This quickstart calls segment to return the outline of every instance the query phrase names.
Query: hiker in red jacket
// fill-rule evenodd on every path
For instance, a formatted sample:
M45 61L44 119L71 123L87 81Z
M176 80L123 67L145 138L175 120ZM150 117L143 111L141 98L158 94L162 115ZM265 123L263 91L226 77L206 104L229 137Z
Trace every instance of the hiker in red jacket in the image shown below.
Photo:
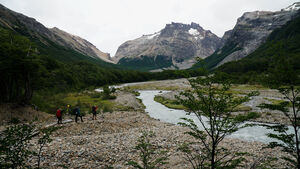
M92 106L92 110L93 118L91 119L96 120L97 108L99 107L95 106Z
M58 123L56 124L62 124L62 112L61 108L58 108L56 112L56 116L58 120Z

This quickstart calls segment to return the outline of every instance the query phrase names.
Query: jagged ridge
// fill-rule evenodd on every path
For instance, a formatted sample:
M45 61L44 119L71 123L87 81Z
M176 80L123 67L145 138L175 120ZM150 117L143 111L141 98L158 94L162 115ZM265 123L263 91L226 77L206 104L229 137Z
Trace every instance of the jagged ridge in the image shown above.
M157 56L162 56L171 57L172 63L171 67L163 67L160 69L185 69L191 67L195 62L195 57L205 58L210 55L218 48L222 45L221 39L214 34L208 30L204 30L199 24L193 23L189 24L175 23L170 23L172 24L167 24L165 28L158 32L153 34L148 35L144 35L137 39L125 42L119 47L115 56L115 60L120 64L123 64L125 59L127 65L130 66L130 60L134 60L133 67L135 64L137 59L143 60L142 56L146 56L151 58L155 61ZM137 69L141 69L138 66Z
M228 62L233 61L239 60L247 56L256 50L262 43L266 41L267 37L276 29L281 27L296 16L300 3L296 3L280 11L272 12L262 11L248 12L244 13L242 17L238 18L237 22L235 26L232 30L226 32L223 37L224 46L220 49L216 50L214 54L208 57L204 61L205 68L212 69L221 65ZM199 64L197 64L192 67L196 68L202 66Z

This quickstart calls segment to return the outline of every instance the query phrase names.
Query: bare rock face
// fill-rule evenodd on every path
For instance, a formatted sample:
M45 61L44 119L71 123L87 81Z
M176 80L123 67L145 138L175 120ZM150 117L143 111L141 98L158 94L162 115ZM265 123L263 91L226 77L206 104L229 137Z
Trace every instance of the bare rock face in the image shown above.
M55 27L51 29L49 29L52 33L56 35L56 41L57 41L64 46L66 46L77 51L81 53L92 57L101 59L107 62L113 62L111 59L110 54L106 53L103 52L96 48L93 44L86 40L81 38L78 36L70 34Z
M137 39L128 41L122 44L118 49L115 56L115 61L122 65L122 60L126 59L127 61L131 59L135 60L139 59L141 60L146 56L151 58L155 60L157 56L164 56L171 59L172 65L168 69L176 68L183 69L191 67L195 62L195 57L205 58L213 53L216 49L220 47L222 43L221 39L214 34L210 30L205 30L199 25L195 23L187 24L176 23L166 24L166 27L162 30L153 34L148 35L144 35ZM162 67L163 69L167 67Z
M110 58L109 54L103 52L98 49L92 44L86 40L74 35L72 35L57 28L48 29L43 25L37 21L33 18L28 17L22 14L12 11L0 4L0 26L7 28L38 40L48 46L49 40L64 47L71 49L88 56L101 59L107 62L112 62Z
M274 12L260 11L250 12L244 13L240 18L239 17L235 26L232 30L226 32L222 39L227 47L231 45L231 48L235 48L232 53L225 54L226 49L222 49L218 51L218 55L224 57L224 58L221 62L216 65L219 66L227 62L238 60L244 58L258 48L267 38L274 30L281 27L293 18L297 14L297 10L300 9L300 4L299 2L279 11Z

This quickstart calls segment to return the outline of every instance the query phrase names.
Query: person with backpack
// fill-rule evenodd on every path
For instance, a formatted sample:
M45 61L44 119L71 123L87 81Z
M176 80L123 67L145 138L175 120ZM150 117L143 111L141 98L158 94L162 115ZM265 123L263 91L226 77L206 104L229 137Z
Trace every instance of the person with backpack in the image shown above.
M67 105L66 112L66 114L71 115L72 114L71 110L71 106L69 105Z
M92 106L92 110L93 118L91 119L96 120L97 110L98 107L96 106Z
M80 108L78 106L74 109L75 117L75 121L77 124L77 120L79 116L81 120L81 122L83 122L82 115L80 113Z
M56 116L58 120L58 123L56 124L62 124L62 112L61 108L58 108L56 112Z

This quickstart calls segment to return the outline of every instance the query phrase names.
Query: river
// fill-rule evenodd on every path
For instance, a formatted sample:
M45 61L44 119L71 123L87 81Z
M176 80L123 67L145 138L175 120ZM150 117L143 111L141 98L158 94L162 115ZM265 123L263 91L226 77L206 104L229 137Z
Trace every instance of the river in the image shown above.
M151 90L147 91L139 91L141 95L137 97L142 100L143 104L146 106L146 110L152 118L158 119L164 122L175 124L182 121L180 118L186 117L187 118L193 119L196 124L197 124L201 130L201 126L199 121L198 123L197 117L192 114L187 116L187 112L183 110L170 109L159 103L155 101L154 100L155 95L160 94L160 91ZM268 143L275 140L273 140L266 136L267 133L274 132L271 130L269 130L261 126L255 126L251 127L243 128L229 136L228 137L236 138L248 141L257 141L265 143ZM291 133L293 128L289 127L289 133ZM163 91L161 92L165 92L167 91Z

